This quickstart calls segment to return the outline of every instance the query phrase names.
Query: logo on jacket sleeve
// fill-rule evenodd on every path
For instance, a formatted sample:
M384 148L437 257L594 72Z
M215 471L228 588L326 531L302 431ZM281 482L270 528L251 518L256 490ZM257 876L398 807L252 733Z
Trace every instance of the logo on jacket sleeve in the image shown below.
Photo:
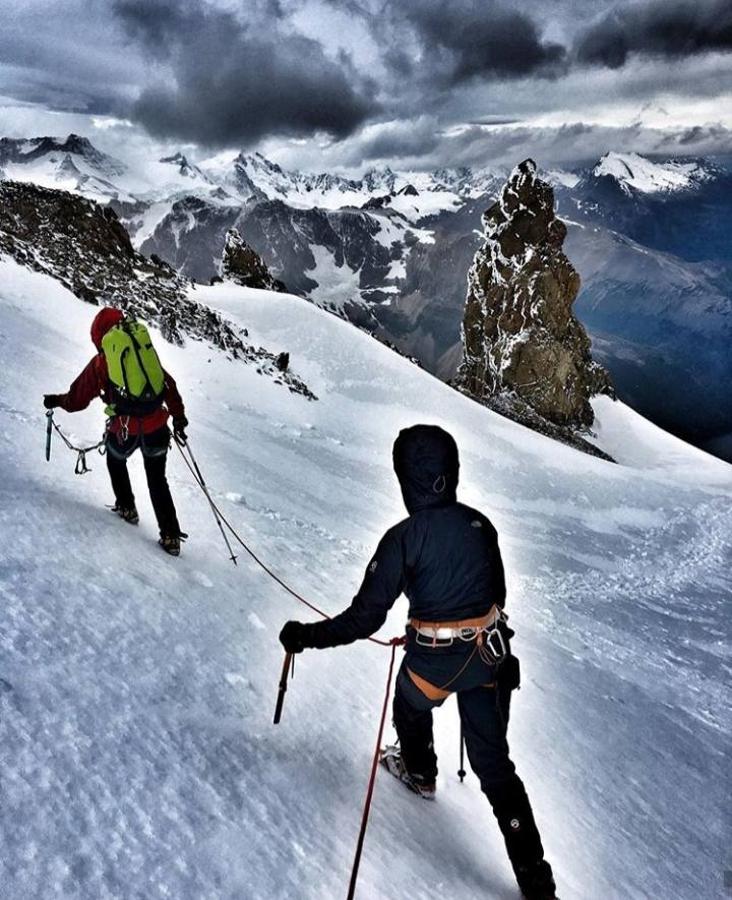
M378 563L376 559L373 559L369 565L368 568L369 573L371 574L375 573L376 570L378 566Z

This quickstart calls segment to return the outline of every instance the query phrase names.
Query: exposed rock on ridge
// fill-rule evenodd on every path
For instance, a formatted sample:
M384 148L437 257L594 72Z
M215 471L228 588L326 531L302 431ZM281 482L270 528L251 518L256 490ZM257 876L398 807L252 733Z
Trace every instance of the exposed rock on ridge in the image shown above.
M78 195L25 183L8 181L0 183L0 253L6 253L23 265L56 278L80 298L95 305L110 304L157 325L167 341L183 345L185 337L206 341L235 359L256 365L258 370L310 399L316 399L305 384L293 374L277 369L277 355L246 343L247 332L228 322L218 313L189 297L189 283L158 257L147 257L135 250L126 231L111 208L102 206Z
M228 230L226 235L222 260L221 271L223 278L233 281L238 284L247 287L278 291L286 291L285 285L280 281L273 278L265 264L257 253L242 237L237 228L233 227Z
M505 411L509 407L524 408L552 425L572 429L591 426L593 414L589 399L597 393L613 393L608 374L591 358L589 337L571 310L580 288L580 277L562 250L567 228L555 215L553 188L536 176L536 163L527 159L513 170L498 199L483 216L485 242L477 252L468 275L468 291L463 324L463 358L456 383L468 393Z

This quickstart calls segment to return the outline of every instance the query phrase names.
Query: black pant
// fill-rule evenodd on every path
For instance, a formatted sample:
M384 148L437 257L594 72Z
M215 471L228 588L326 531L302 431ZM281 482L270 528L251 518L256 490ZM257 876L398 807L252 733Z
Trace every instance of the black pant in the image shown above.
M421 775L426 782L433 782L437 774L437 759L434 751L432 709L445 701L428 698L409 676L409 669L433 685L457 693L459 713L469 761L492 807L505 841L508 854L520 886L529 885L538 878L551 879L551 869L544 859L544 853L527 794L510 758L506 736L511 690L518 685L518 661L509 655L499 669L486 664L475 650L475 641L465 644L458 641L451 647L425 648L416 645L411 631L406 656L397 678L393 709L394 723L400 742L402 759L408 772Z
M150 496L160 530L161 536L179 536L180 528L165 472L166 468L167 454L170 442L170 431L166 426L148 435L131 435L124 441L119 441L116 435L108 434L106 442L107 454L107 465L116 501L119 506L128 508L136 505L127 468L127 458L139 447L142 453Z

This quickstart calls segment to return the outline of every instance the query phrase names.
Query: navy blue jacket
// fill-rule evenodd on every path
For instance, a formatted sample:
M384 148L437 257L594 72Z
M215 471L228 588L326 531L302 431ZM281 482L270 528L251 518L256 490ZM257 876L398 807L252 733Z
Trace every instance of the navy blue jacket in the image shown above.
M505 579L496 530L485 515L456 501L459 466L457 447L449 434L436 426L419 425L402 431L394 444L394 464L409 517L387 531L368 566L362 585L348 608L332 619L308 625L305 646L320 648L346 644L371 635L382 626L392 605L403 592L409 600L409 616L426 621L455 621L485 615L494 603L503 608L505 601Z

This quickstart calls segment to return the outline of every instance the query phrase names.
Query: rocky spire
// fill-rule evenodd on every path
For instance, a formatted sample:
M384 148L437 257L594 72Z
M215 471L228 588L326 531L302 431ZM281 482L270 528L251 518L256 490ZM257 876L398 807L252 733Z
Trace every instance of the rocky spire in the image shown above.
M468 278L468 291L463 324L463 359L458 376L458 385L480 401L519 402L552 424L574 428L591 425L594 416L588 399L596 393L613 392L605 369L592 360L588 335L571 310L580 287L580 277L562 250L567 228L555 215L553 189L536 176L536 164L528 158L513 170L498 199L483 216L485 240L474 259Z
M233 227L227 231L222 260L221 271L223 278L233 281L243 286L270 290L285 291L284 285L272 277L267 267L260 257L242 237L237 228Z

